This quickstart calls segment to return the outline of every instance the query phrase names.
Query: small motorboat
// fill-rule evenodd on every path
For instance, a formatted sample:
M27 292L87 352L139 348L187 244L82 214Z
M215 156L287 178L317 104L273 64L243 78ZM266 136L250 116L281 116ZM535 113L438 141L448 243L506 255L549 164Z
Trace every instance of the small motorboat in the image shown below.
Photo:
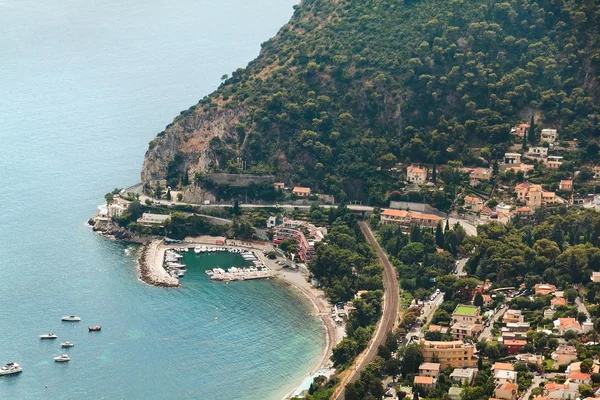
M196 246L194 249L194 251L197 255L198 254L202 251L200 246Z
M70 357L66 354L61 355L56 357L54 357L54 361L57 362L66 362L70 361Z
M64 343L61 343L61 347L64 348L69 348L74 347L74 344L73 343L69 341L65 341Z
M77 322L81 321L81 319L80 317L71 315L72 316L63 316L61 320L63 321L70 322Z
M95 331L99 331L101 330L101 326L97 325L95 326L91 326L88 328L90 332Z
M22 372L22 368L18 363L10 362L0 368L0 376L14 374Z
M57 335L56 335L52 333L48 333L50 334L46 334L40 335L40 339L43 340L57 339Z

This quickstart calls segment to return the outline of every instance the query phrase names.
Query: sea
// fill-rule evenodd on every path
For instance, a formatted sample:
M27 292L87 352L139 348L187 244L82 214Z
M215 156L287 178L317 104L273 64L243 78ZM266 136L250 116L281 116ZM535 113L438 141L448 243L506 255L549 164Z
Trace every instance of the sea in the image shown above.
M218 86L221 76L247 64L259 53L261 43L273 36L292 15L294 0L59 0L0 0L0 307L0 364L18 361L25 371L17 376L0 377L0 399L280 399L295 388L317 366L326 337L312 306L298 292L276 280L224 283L210 281L203 269L236 265L244 261L236 254L185 255L189 270L178 289L155 288L138 281L136 270L137 247L109 240L94 233L86 224L108 191L137 183L147 143L175 117ZM70 363L56 364L52 358L66 352L72 357ZM80 323L60 322L63 315L81 315ZM39 335L52 332L59 336L56 341L41 341ZM76 343L67 352L59 347L65 339ZM88 325L102 325L102 331L89 333Z

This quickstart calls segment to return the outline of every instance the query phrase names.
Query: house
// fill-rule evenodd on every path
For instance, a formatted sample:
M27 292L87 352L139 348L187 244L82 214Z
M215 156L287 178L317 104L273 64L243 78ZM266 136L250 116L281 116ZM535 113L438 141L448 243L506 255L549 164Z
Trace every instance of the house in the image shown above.
M506 370L509 371L514 371L514 365L510 363L497 362L493 364L491 370L494 371Z
M573 189L573 180L571 179L567 179L569 180L561 180L559 186L559 190L564 191L572 191Z
M464 199L465 203L465 207L469 208L474 212L479 212L483 209L484 202L483 200L477 197L473 196L466 196Z
M468 338L466 337L475 338L483 329L483 325L479 324L456 322L450 327L452 336L455 340L462 340Z
M554 160L549 160L545 162L545 165L550 169L559 169L562 164L562 161Z
M556 298L556 297L551 300L551 305L556 306L566 306L567 304L567 300L564 298Z
M528 150L527 155L531 157L540 158L546 158L548 154L548 148L546 147L530 147Z
M471 305L465 305L459 304L455 309L452 316L454 322L471 323L477 323L481 321L481 317L479 311L479 307Z
M407 169L407 181L411 183L418 184L425 184L427 180L427 171L424 169L417 166L409 166Z
M516 174L520 172L522 172L524 176L528 176L533 169L534 171L534 167L535 166L527 164L521 163L520 164L512 165L504 165L502 169L505 171L511 170L512 171Z
M451 331L452 335L455 340L461 340L467 337L475 337L478 333L482 331L483 327L481 324L481 317L479 314L479 308L471 305L461 305L459 304L454 311L452 315L453 319L453 324L451 327Z
M517 380L517 372L509 370L498 370L494 371L494 381L496 385L498 385L506 382L515 383Z
M502 320L503 323L517 323L524 322L524 317L521 311L522 310L516 310L508 309L504 314Z
M561 202L554 192L544 191L541 185L524 182L515 186L515 192L519 201L525 204L532 209L539 208L537 207L552 205L561 203Z
M518 385L509 382L505 382L497 386L494 392L495 399L506 400L516 400L518 393Z
M525 206L523 207L517 207L516 211L517 213L517 215L525 217L525 216L529 216L533 215L533 210L529 207Z
M441 370L450 366L456 368L474 367L478 361L474 356L474 346L471 344L465 344L462 340L452 341L429 341L422 339L418 342L422 345L421 351L425 362L439 362Z
M542 129L540 139L541 143L543 143L554 144L558 138L558 133L556 129Z
M517 153L505 153L505 154L503 158L503 165L506 167L515 166L521 164L521 154Z
M600 272L594 271L593 271L591 275L591 281L595 283L599 283L600 281Z
M543 356L541 355L537 355L529 353L525 353L523 354L519 354L515 356L516 360L526 364L530 364L542 366L543 364Z
M515 340L526 340L527 336L526 332L511 332L504 330L507 328L502 328L501 336L503 343L504 341Z
M539 283L534 286L534 291L535 295L548 295L553 293L556 292L556 288L554 285L550 284Z
M414 385L417 386L417 385L421 386L425 388L431 388L435 387L436 381L435 379L431 377L421 376L415 376L414 379Z
M529 131L530 125L525 123L521 123L511 129L511 133L514 134L519 137L522 138L527 135Z
M581 372L581 362L572 362L567 368L565 372L568 374L575 372ZM598 361L594 361L594 362L591 373L600 373L600 367L597 362Z
M149 213L143 213L141 218L138 219L137 222L143 225L149 226L154 225L163 225L170 219L170 215L157 214Z
M543 317L546 319L551 319L554 315L556 312L556 311L553 305L549 308L545 309L543 313Z
M497 204L495 208L495 210L498 214L499 213L509 214L511 210L512 206L502 202L498 204Z
M470 179L475 179L481 181L488 181L491 179L492 175L492 170L488 168L483 168L479 167L474 169L470 176L472 178Z
M600 166L596 166L593 168L594 174L594 179L600 179Z
M568 381L562 384L554 383L546 383L545 388L548 393L547 397L552 400L561 400L574 399L578 397L578 384L572 383Z
M459 387L450 387L448 393L448 397L452 400L461 400L463 391L463 389Z
M440 363L425 362L420 365L418 370L420 376L425 376L435 378L439 375L440 369Z
M327 233L327 229L323 227L318 227L305 221L296 220L284 218L282 224L274 227L273 238L273 244L278 245L284 240L290 238L295 240L297 245L297 252L299 257L302 262L310 261L316 252L314 248L316 243L322 241Z
M271 228L276 226L277 224L277 217L275 216L269 216L267 220L267 228Z
M107 209L108 213L108 217L113 218L118 218L122 217L123 213L127 210L130 203L130 202L120 199L115 199L108 205Z
M277 183L273 183L274 189L277 190L283 190L285 188L285 184L282 182L275 182Z
M572 318L559 318L553 322L555 327L558 331L560 335L564 335L568 331L572 331L578 334L582 334L583 332L582 328L580 324L576 319Z
M525 340L504 340L504 343L507 347L507 352L512 355L520 353L523 348L527 343L527 341Z
M476 376L477 376L478 370L477 368L457 368L451 373L450 378L453 380L461 384L462 385L466 385L471 386L473 383Z
M432 227L436 227L439 222L443 219L435 215L403 210L386 209L381 212L380 217L380 221L385 224L390 223L396 223L407 227L413 225Z
M311 194L311 188L301 187L298 186L293 188L292 192L295 196L300 197L309 197Z
M501 328L507 332L516 332L525 333L530 330L530 323L526 322L509 322L505 324L505 327Z
M569 381L574 383L581 384L590 384L591 382L591 374L584 373L580 372L569 372L568 377Z

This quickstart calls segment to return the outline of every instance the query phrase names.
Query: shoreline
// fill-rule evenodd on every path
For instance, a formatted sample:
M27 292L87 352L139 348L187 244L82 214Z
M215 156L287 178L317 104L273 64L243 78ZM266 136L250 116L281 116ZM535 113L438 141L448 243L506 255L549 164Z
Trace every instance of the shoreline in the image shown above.
M333 348L343 338L345 330L341 327L336 327L329 313L330 305L326 299L323 291L312 286L301 272L297 270L284 270L272 260L265 258L262 252L271 244L267 242L255 242L236 240L227 240L231 243L216 246L228 248L240 248L255 251L258 257L273 273L273 278L293 288L301 294L313 307L325 331L325 343L320 349L319 363L309 371L308 376L312 376L322 369L328 366ZM167 274L163 266L164 254L167 248L186 247L191 248L196 245L201 244L215 246L217 240L224 240L220 237L202 236L200 237L186 238L183 243L167 245L161 240L155 239L145 244L140 259L139 266L145 265L147 270L154 271L163 271L158 276L147 275L146 279L142 278L148 284L161 287L174 287L163 282L162 277L177 281L179 287L179 281ZM285 395L284 400L290 398L302 382L298 382L295 389Z

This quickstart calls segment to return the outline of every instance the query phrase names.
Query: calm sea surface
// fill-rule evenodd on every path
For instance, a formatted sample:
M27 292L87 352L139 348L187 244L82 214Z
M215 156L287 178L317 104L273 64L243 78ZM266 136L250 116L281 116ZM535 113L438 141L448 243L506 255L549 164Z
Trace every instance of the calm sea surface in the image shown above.
M181 0L169 1L63 0L49 3L38 0L0 0L0 253L0 364L18 360L25 369L19 376L0 378L0 399L278 399L295 387L317 363L324 337L321 326L312 309L297 293L275 281L240 282L227 285L209 281L202 269L242 262L232 254L185 256L190 269L180 289L168 290L146 286L135 278L135 247L109 241L93 233L85 224L109 189L136 184L147 143L176 115L216 88L222 75L244 65L259 52L259 44L275 34L291 15L293 0ZM51 359L62 352L58 344L65 339L75 343L69 364L57 365ZM84 321L77 324L60 323L61 315L79 314ZM60 337L57 341L40 341L37 336L52 331ZM102 324L100 333L87 333L87 325Z

